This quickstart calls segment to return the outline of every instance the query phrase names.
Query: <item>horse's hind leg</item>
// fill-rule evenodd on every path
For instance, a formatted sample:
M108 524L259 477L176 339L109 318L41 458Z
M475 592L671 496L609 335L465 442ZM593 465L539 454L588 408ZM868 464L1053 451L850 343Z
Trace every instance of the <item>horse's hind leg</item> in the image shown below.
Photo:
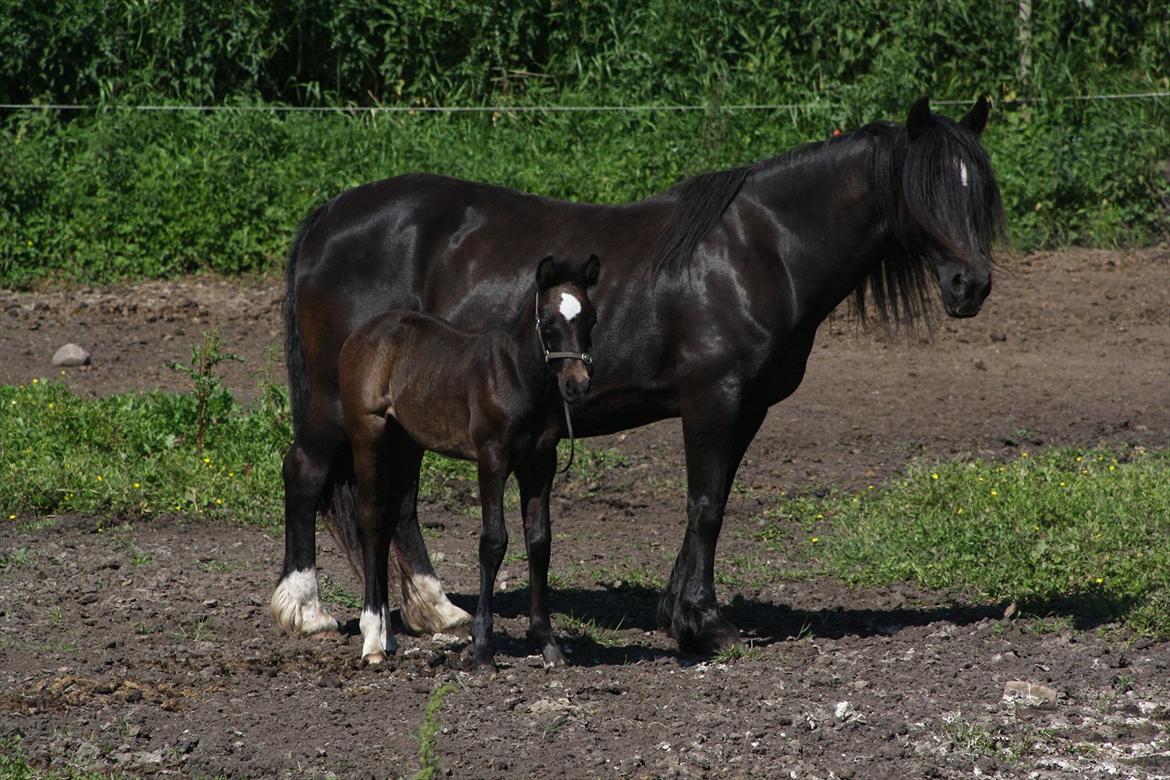
M528 639L541 649L545 669L565 664L565 659L554 635L548 605L548 575L551 547L551 527L549 509L549 499L555 471L555 448L548 452L538 452L516 472L521 494L521 508L524 524L526 546L529 565L529 616Z
M310 412L301 433L287 452L283 465L283 478L285 490L285 553L281 579L272 595L270 609L273 619L286 633L307 635L337 629L339 623L320 606L315 564L316 550L315 525L318 505L329 478L332 462L345 435L339 425L319 424L320 411L310 406Z
M357 529L361 547L364 578L364 604L359 624L363 638L362 661L371 664L381 663L398 648L391 629L388 596L388 550L397 520L397 501L402 493L402 478L395 474L390 441L402 435L396 423L374 414L366 414L349 426L353 455L354 470L358 491L358 520Z
M418 450L417 455L409 456L404 454L401 460L403 474L413 474L413 480L402 501L396 533L393 539L394 555L391 559L402 596L402 616L405 627L413 634L431 634L450 630L471 622L471 615L449 601L433 568L421 533L417 511L418 485L422 451Z

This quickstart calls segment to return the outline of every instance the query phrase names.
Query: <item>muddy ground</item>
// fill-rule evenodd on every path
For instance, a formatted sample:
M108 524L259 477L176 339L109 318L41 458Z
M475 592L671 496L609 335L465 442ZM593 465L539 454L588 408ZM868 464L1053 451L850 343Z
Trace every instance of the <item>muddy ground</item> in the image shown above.
M1165 447L1170 440L1170 250L1124 251L1075 251L1010 257L981 316L965 322L939 320L931 344L866 336L841 317L823 327L802 388L772 412L744 462L721 539L719 596L752 646L745 655L716 661L681 654L653 626L655 595L681 540L683 494L678 422L670 421L595 441L626 456L600 479L572 478L558 488L554 506L554 608L572 666L546 673L523 640L526 572L516 525L497 603L498 676L489 679L462 671L466 637L404 637L395 661L380 670L359 667L359 638L291 639L277 633L266 610L283 551L279 527L214 523L191 518L23 517L0 528L0 737L19 735L25 758L39 768L78 768L137 775L408 777L420 770L425 703L441 698L429 743L440 774L461 777L1170 777L1170 645L1131 638L1070 613L1004 620L1004 605L908 586L851 590L830 579L801 576L809 562L768 548L753 535L777 495L854 488L889 479L915 460L968 456L1000 458L1055 444ZM185 380L163 364L185 358L203 330L215 330L244 362L226 365L227 384L246 401L264 379L279 378L280 285L274 280L191 280L0 295L0 383L59 378L84 396L151 387L183 388ZM457 604L473 606L477 522L459 494L421 509L437 568ZM321 533L319 560L334 614L356 631L355 585L327 535ZM60 372L49 364L56 347L75 340L93 353L93 366Z

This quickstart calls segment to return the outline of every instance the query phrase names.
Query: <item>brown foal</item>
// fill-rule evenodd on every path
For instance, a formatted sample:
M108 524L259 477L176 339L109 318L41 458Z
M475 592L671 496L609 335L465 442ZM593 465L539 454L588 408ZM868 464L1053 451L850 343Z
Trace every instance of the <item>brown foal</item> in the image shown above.
M413 486L424 449L476 462L482 514L479 602L472 626L473 664L478 669L493 669L491 602L494 582L508 545L502 501L507 477L515 471L519 483L530 577L529 639L540 647L546 667L565 663L554 635L546 601L550 546L549 498L556 467L556 446L565 429L566 404L580 400L588 390L592 373L591 334L597 316L586 291L596 283L600 266L597 256L576 264L548 256L537 266L535 292L529 295L508 329L476 334L456 330L444 320L415 311L393 310L371 320L347 338L339 357L339 386L346 431L351 444L358 492L358 529L365 583L364 606L360 622L363 660L374 665L396 650L389 622L387 571L389 546L399 520L413 512Z

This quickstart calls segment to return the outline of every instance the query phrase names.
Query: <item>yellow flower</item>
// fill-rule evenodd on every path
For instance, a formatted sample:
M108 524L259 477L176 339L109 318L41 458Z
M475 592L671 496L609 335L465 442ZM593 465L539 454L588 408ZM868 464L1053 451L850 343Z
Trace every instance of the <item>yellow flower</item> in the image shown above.
M228 473L228 477L230 478L235 476L235 472L233 471L229 471Z
M999 495L998 494L997 490L993 489L989 492L992 497L996 497Z
M1079 463L1082 462L1082 456L1076 456L1075 458L1075 462Z
M819 542L819 537L815 537L815 536L811 538L811 542L814 543L814 544Z
M937 473L931 473L931 476L930 474L932 480L938 480L939 478L939 474Z
M14 514L10 514L8 519L11 520L15 520L17 516Z
M1101 584L1103 584L1103 580L1104 581L1102 577L1098 577L1097 579L1096 577L1096 583L1100 585Z
M1029 455L1026 451L1022 452L1021 453L1021 458L1026 459L1030 456Z
M825 516L821 513L819 513L816 515L816 519L823 519L824 517Z
M134 482L133 484L133 488L136 489L140 489L140 487L141 487L139 482Z
M874 489L874 485L870 484L872 485L868 485L867 489L869 490L873 490Z
M103 477L100 474L96 476L96 480L99 481L103 481Z
M34 378L31 380L31 384L38 384L39 380L36 378Z
M216 498L214 502L218 505L222 505L224 502L222 498Z
M956 514L963 514L964 510L964 509L961 505L957 510Z
M1116 467L1113 465L1109 465L1108 470L1111 471L1111 472L1116 470Z

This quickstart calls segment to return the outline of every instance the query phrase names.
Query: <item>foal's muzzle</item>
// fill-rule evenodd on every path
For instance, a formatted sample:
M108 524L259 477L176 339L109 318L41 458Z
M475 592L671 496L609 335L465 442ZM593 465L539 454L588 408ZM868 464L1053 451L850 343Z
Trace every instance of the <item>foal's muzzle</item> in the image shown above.
M586 395L590 388L592 372L592 360L588 353L549 353L548 360L561 360L565 361L558 373L558 385L562 398L569 403L577 403Z

